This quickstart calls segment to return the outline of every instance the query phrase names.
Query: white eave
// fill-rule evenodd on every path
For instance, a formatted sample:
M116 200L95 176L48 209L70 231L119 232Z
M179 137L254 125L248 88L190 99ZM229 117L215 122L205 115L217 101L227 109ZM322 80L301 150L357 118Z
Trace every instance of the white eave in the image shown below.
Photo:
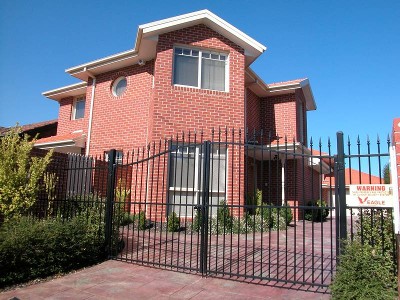
M257 145L247 144L248 150L246 154L250 157L260 161L266 161L275 159L280 157L286 160L301 159L308 158L308 166L312 168L316 171L322 174L328 174L332 172L332 171L329 165L321 159L321 157L313 155L311 150L300 143L298 142L294 143L270 144L264 145Z
M74 84L55 89L48 91L42 93L42 95L50 99L54 100L59 101L63 98L69 97L72 96L78 96L86 93L87 82L80 82L75 84Z
M314 98L309 80L307 78L303 79L284 82L272 84L266 84L254 71L247 67L245 74L246 80L246 86L252 90L257 96L262 97L269 97L275 95L279 95L286 94L295 93L296 90L301 90L304 96L307 110L316 110L317 106Z
M67 69L66 72L75 77L85 81L88 79L89 75L95 75L125 67L137 63L139 59L146 61L156 58L156 47L159 35L165 33L200 24L203 24L224 36L245 50L246 66L250 65L254 60L266 50L266 47L261 44L235 27L214 14L207 10L202 10L145 24L139 26L136 39L135 45L133 49L93 61Z

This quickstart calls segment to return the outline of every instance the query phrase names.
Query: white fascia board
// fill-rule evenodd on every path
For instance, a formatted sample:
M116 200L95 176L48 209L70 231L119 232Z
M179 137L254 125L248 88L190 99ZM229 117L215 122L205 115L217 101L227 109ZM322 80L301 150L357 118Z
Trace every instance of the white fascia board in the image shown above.
M75 146L75 141L72 139L68 140L58 141L53 142L37 143L34 144L35 147L53 147L70 146Z
M246 68L246 74L252 78L256 84L266 92L266 94L278 93L294 91L297 89L302 89L306 102L306 106L307 110L316 110L317 106L312 92L311 86L308 79L305 79L297 83L283 83L279 85L270 86L263 81L251 68Z
M70 68L65 70L66 73L68 73L73 76L74 75L82 72L89 71L98 67L106 65L136 57L138 53L135 49L131 49L126 51L109 56L83 64Z
M149 38L163 33L197 24L204 23L215 30L216 28L223 35L242 46L247 54L256 57L263 53L267 48L263 45L219 17L207 10L199 11L140 25L138 29L135 45L133 49L109 56L73 67L65 70L65 72L75 77L79 74L85 73L87 71L93 71L97 68L134 58L138 58L141 41L144 37Z
M311 86L308 79L305 80L300 83L306 102L306 106L307 110L316 110L317 108L317 107L312 91Z
M42 95L50 99L52 99L58 101L65 97L72 96L76 96L81 94L85 94L86 92L87 83L85 82L80 82L78 83L62 87L48 91L43 92Z
M176 27L180 27L189 23L194 23L192 24L200 23L204 19L209 21L208 26L214 24L224 30L227 34L237 38L241 40L257 51L263 53L267 48L263 45L241 31L232 25L206 9L186 14L153 22L145 24L139 26L139 28L143 30L143 35L148 35L152 33L161 34L159 33L170 31L170 29Z

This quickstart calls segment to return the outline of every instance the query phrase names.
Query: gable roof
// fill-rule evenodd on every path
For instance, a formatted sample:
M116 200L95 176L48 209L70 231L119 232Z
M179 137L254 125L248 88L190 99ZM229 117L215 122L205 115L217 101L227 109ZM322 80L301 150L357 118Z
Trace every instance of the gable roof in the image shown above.
M245 83L247 87L251 90L259 97L268 97L276 95L295 93L296 90L301 90L304 96L307 110L316 110L317 106L312 92L310 83L308 78L297 79L288 81L271 83L268 84L263 81L251 68L247 68L245 74Z
M203 24L224 36L241 47L245 50L246 66L250 65L254 60L266 50L266 47L261 44L232 25L206 9L141 25L138 29L135 45L133 49L122 52L103 58L86 63L67 69L66 72L73 76L82 80L87 81L88 77L134 64L141 60L146 61L152 59L156 56L156 47L159 35L165 33L200 24Z

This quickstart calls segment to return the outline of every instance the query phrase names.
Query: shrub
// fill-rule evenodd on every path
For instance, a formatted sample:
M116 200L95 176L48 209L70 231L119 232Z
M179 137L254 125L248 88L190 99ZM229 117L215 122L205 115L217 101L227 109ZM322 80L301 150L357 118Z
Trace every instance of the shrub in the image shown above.
M293 217L291 209L289 206L276 206L278 207L271 206L267 206L262 208L262 217L264 221L268 223L270 228L279 229L287 228L285 227L292 221Z
M253 214L260 215L261 213L261 208L259 208L263 205L262 198L262 191L259 189L257 189L255 195L247 195L246 199L246 203L249 207L248 206L247 210L250 214L255 215Z
M223 226L230 226L231 224L231 218L229 209L225 201L220 201L219 206L217 209L217 219L220 225L221 224Z
M337 272L330 287L333 299L397 299L395 290L397 283L396 278L393 274L394 263L390 257L377 252L373 247L367 244L363 245L357 241L345 244L345 248L344 253L340 255L340 263L337 268Z
M121 226L125 226L134 223L137 218L137 215L131 214L128 212L124 212L120 215L120 219L118 224Z
M222 232L227 232L231 230L232 226L232 217L230 213L229 208L226 204L226 202L222 200L222 202L221 200L217 209L217 215L216 219L217 220L211 221L217 224L215 224L217 228L217 232L221 233Z
M167 224L167 228L169 232L176 232L180 230L180 219L174 211L173 213L168 216Z
M314 200L308 202L307 205L309 208L304 209L304 216L305 220L316 222L325 222L329 214L329 210L325 201L321 200Z
M93 213L88 215L79 215L69 220L63 220L60 218L54 218L38 221L27 217L23 217L13 220L4 224L0 231L0 267L1 273L0 282L0 286L5 286L11 284L27 281L32 279L51 275L90 265L105 259L104 238L104 225L98 213Z
M52 151L49 151L44 158L31 156L31 151L35 142L35 138L30 142L27 135L20 137L21 130L18 126L10 130L4 137L0 138L0 215L3 215L5 221L9 220L14 217L18 217L27 213L31 207L35 204L40 187L39 181L42 177L51 159Z
M394 255L395 236L394 235L393 218L387 209L361 209L358 214L358 218L355 223L356 223L356 235L358 240L362 243L367 243L372 246L378 251L382 253L388 253Z
M293 214L291 209L290 206L283 206L278 208L278 214L282 217L285 222L286 225L289 225L293 219Z
M197 209L194 217L192 223L192 230L196 232L199 232L201 230L202 218L202 214L201 209Z
M145 211L140 211L135 217L135 218L137 222L137 226L140 230L144 230L148 228L149 227L148 224L146 217Z

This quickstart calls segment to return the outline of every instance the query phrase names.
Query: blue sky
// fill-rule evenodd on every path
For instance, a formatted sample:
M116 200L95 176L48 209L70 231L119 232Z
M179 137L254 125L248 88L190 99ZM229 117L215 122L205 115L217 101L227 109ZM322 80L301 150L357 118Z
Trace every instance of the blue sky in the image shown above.
M0 126L12 126L17 122L24 124L57 118L58 103L42 96L41 92L78 82L63 71L67 68L133 48L138 25L206 8L216 14L266 46L268 50L250 66L268 83L306 77L310 79L318 110L308 113L309 136L334 139L336 131L340 130L354 139L358 134L364 139L368 133L373 139L378 134L385 138L391 131L393 118L400 117L400 99L398 89L400 78L400 1L206 1L90 1L35 1L1 0L0 8Z

